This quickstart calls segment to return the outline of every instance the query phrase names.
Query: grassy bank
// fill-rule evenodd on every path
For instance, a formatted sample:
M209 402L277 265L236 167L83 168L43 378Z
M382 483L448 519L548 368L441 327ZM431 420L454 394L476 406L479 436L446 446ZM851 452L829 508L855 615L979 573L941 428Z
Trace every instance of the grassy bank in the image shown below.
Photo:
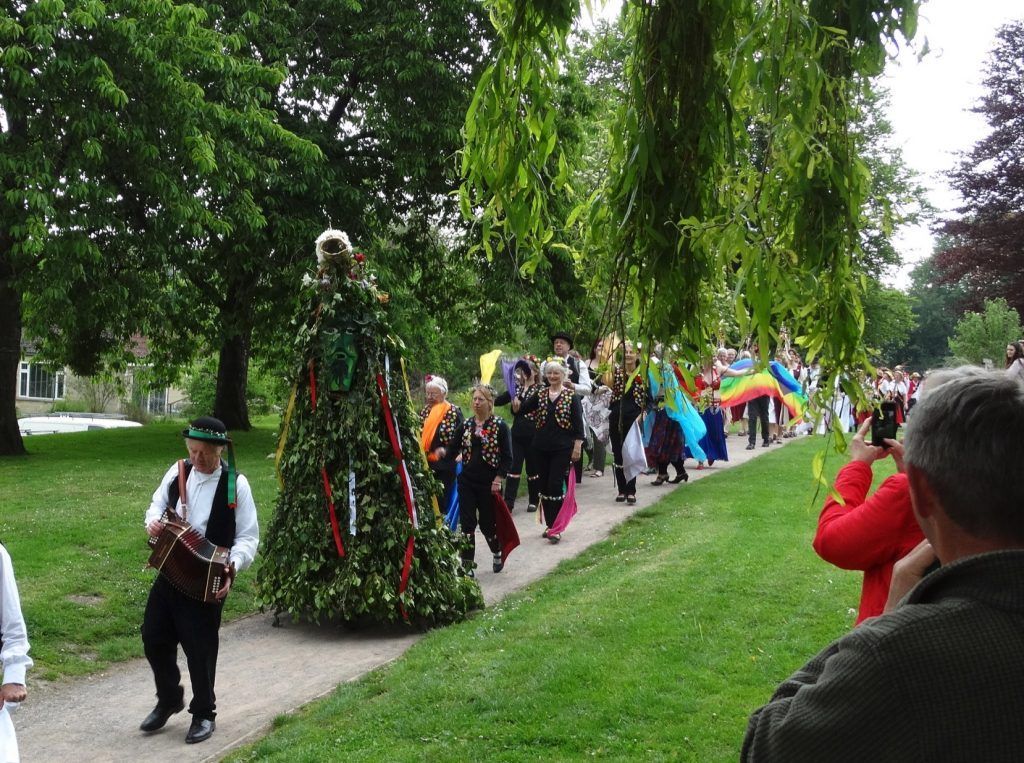
M633 518L607 540L559 567L552 575L466 623L432 633L398 662L338 691L295 715L279 719L276 730L264 740L234 755L233 760L450 760L675 759L703 761L736 759L749 711L766 701L775 685L830 640L851 627L859 589L859 575L838 571L817 559L810 546L817 513L808 464L820 441L801 440L751 463L681 489Z
M173 461L186 455L180 433L183 423L167 422L139 428L32 437L26 441L30 456L0 459L0 536L14 561L36 666L33 679L51 679L96 671L115 661L141 655L139 625L153 571L144 569L149 553L143 526L143 516L158 482ZM270 518L277 490L272 461L265 457L275 449L276 419L267 418L251 432L235 434L238 465L252 485L262 524ZM225 610L228 619L253 611L252 574L242 574Z

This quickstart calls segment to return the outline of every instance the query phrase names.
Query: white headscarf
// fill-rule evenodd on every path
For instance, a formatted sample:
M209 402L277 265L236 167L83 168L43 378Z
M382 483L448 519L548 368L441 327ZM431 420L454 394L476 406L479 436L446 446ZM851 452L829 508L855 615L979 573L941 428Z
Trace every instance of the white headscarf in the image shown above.
M425 387L434 387L441 391L443 395L447 395L448 391L448 385L445 379L439 376L432 376L425 382Z

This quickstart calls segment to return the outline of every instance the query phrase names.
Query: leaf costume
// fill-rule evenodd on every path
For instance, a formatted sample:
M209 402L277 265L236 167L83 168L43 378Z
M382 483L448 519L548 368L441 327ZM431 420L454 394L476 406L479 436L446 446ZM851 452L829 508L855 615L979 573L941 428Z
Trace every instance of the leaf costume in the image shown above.
M386 314L387 295L378 290L361 254L353 255L343 234L329 230L318 239L318 254L325 254L315 277L304 277L294 327L293 400L282 426L279 460L280 495L266 535L265 562L256 577L261 605L297 617L380 623L404 620L430 625L458 621L483 602L477 583L463 575L458 556L458 539L441 522L436 500L439 490L419 447L420 422L410 403L400 358L401 342L390 334Z

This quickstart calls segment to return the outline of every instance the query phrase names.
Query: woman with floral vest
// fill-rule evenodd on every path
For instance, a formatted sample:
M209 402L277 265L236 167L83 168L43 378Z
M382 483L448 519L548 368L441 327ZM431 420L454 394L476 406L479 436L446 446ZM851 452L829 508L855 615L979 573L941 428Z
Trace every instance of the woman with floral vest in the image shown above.
M559 512L565 497L567 476L571 463L580 459L584 435L582 407L579 396L564 385L569 377L569 370L563 358L555 356L547 360L541 370L549 385L547 389L525 401L519 410L527 413L536 410L536 432L533 442L533 451L539 477L544 521L548 529L543 534L552 543L558 543L560 535L549 531Z
M458 478L460 527L469 544L462 556L467 575L474 577L475 559L475 534L478 525L493 555L493 572L500 572L503 566L501 550L498 541L493 504L494 495L502 492L502 481L506 475L512 460L511 440L508 425L493 413L495 390L488 385L478 384L473 388L472 403L474 415L463 422L452 442L452 450L459 449L463 469Z

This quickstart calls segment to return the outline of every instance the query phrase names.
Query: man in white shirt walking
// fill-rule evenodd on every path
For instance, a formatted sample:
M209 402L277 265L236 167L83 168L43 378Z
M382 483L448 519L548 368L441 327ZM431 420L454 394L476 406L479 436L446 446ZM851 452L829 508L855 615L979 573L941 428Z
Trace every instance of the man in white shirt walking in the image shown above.
M231 445L224 423L214 417L199 417L183 432L189 457L185 463L184 497L181 489L178 463L170 467L153 495L146 517L146 530L151 537L158 537L163 529L165 512L170 511L188 523L211 542L229 549L229 560L217 601L207 603L189 597L179 591L162 575L158 576L150 592L142 627L143 644L156 683L157 705L139 727L143 732L153 732L163 727L171 716L184 709L184 695L177 663L177 648L180 644L187 660L192 688L192 698L189 708L192 719L185 741L190 744L205 741L215 730L216 706L214 688L222 607L236 573L246 569L252 562L258 548L259 534L255 504L246 477L235 473L232 450L227 464L221 458L224 448Z

